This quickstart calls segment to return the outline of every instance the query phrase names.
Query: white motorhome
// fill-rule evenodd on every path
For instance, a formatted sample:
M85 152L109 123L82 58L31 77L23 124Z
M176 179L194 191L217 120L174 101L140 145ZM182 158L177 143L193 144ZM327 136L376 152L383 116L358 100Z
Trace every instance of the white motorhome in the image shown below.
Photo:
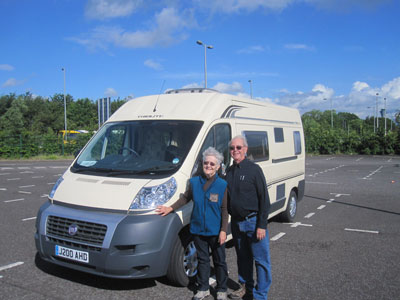
M195 248L188 230L192 206L190 202L175 213L162 217L155 213L156 206L161 204L169 206L179 198L179 194L184 192L189 178L197 173L201 167L201 154L208 146L213 146L224 155L224 167L228 166L231 160L228 149L228 144L232 137L241 134L248 138L248 157L260 165L266 177L271 204L270 217L280 214L285 221L292 221L296 213L297 203L304 196L305 178L305 152L303 130L299 112L295 109L216 92L208 89L187 89L170 91L165 94L144 97L131 100L118 109L92 138L57 182L49 195L49 199L39 210L36 224L37 230L35 235L36 247L42 259L55 264L98 275L116 278L142 278L166 276L175 284L186 285L196 273L197 262Z

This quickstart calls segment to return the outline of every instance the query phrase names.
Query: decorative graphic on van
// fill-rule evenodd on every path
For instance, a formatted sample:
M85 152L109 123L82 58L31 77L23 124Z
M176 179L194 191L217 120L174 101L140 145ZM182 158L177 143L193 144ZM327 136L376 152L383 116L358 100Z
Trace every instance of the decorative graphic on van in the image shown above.
M233 105L230 106L225 110L221 116L221 118L229 118L233 117L235 112L243 108L243 106Z

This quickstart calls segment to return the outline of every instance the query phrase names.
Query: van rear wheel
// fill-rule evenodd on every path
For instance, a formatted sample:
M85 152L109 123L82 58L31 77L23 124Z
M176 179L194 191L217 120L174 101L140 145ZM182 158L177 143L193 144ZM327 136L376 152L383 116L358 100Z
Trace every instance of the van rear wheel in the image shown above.
M295 191L293 189L290 193L286 209L285 211L281 213L280 217L281 221L286 222L293 222L296 215L297 209L297 195Z
M197 273L197 264L198 266L197 253L193 239L188 232L181 232L181 233L175 243L168 269L167 273L167 277L172 284L179 286L188 286L191 281L193 280Z

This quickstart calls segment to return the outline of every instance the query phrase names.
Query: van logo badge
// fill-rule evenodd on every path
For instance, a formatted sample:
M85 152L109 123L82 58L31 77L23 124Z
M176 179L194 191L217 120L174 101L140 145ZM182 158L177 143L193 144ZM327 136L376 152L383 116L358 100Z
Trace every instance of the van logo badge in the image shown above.
M68 227L68 231L69 235L73 236L76 235L77 231L78 233L78 226L75 224L73 224Z

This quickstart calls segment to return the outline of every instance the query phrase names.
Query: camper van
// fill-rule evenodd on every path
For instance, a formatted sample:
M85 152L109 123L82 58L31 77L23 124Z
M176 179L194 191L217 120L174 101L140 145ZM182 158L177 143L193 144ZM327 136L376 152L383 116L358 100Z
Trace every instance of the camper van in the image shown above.
M259 164L265 174L271 203L269 218L279 215L283 221L292 221L296 214L297 205L304 195L305 179L305 150L302 123L298 110L205 89L170 90L164 94L143 97L130 100L117 110L91 139L56 183L48 196L48 200L38 211L35 236L36 246L41 258L48 262L89 273L112 278L144 278L166 276L173 284L185 286L197 271L197 259L196 250L188 229L192 207L191 201L176 212L163 217L156 214L155 210L158 205L172 205L187 188L188 180L200 172L202 152L211 145L224 155L223 170L231 163L228 148L229 141L238 134L244 135L248 142L248 158Z

